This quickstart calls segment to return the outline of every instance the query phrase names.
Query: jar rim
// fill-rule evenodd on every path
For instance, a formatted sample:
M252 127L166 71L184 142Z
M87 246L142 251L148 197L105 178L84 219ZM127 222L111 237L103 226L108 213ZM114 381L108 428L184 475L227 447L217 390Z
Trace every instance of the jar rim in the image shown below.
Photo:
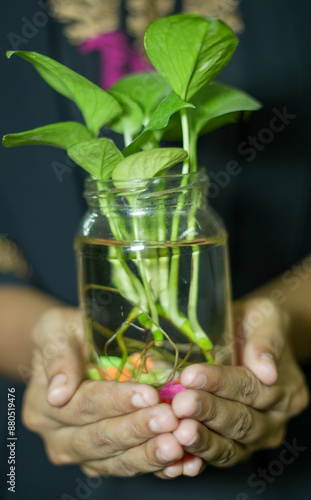
M139 196L139 191L146 192L148 187L150 197L150 191L154 190L154 195L158 194L155 189L157 185L161 185L165 184L161 191L162 193L177 192L180 190L189 190L203 186L209 187L209 178L204 168L195 172L191 172L186 174L166 174L157 177L153 177L126 179L118 179L114 180L110 179L102 179L87 177L85 181L85 187L84 196L87 200L102 197L114 195L119 196L134 195L135 193Z

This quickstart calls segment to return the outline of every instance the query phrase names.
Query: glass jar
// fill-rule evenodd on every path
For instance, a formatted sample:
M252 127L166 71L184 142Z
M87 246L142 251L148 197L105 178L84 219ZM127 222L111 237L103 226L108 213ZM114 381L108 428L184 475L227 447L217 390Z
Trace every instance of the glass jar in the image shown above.
M231 304L226 231L220 219L207 202L208 178L204 171L184 175L168 175L156 178L121 181L87 180L85 196L89 209L81 223L75 242L78 270L79 294L84 317L86 341L89 352L91 365L89 378L147 383L159 387L178 379L182 370L191 363L211 363L232 364L233 348L231 322Z

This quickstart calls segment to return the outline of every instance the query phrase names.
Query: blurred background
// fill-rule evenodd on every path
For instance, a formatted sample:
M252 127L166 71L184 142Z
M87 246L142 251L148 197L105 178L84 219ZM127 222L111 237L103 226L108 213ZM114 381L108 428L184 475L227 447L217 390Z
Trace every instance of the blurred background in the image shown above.
M233 19L240 41L235 56L217 80L244 89L263 103L263 109L252 116L249 122L225 127L200 140L200 164L206 167L211 179L210 202L222 217L229 233L233 295L238 298L289 269L292 273L283 279L296 276L294 265L311 251L311 173L310 158L311 66L310 62L311 38L310 32L311 6L309 0L281 0L254 2L244 1L236 3L241 14ZM0 147L0 282L28 284L43 290L72 305L77 304L75 265L72 243L75 232L86 207L82 198L84 174L66 158L65 152L43 147L6 149ZM84 475L75 467L58 468L48 464L41 441L18 423L17 466L17 499L117 498L142 498L142 488L149 487L150 498L186 498L191 494L198 499L290 499L311 497L311 434L309 428L311 413L309 409L291 422L286 440L304 448L290 465L286 465L267 482L263 491L249 481L250 477L279 459L282 448L257 454L252 461L227 471L209 469L198 479L163 482L152 477L132 481L117 479L117 488L113 479L77 492L78 479L86 484ZM98 50L81 52L64 33L64 25L51 16L47 2L29 0L25 3L14 0L4 4L0 18L1 134L21 131L62 120L81 119L79 113L71 103L48 87L28 64L16 58L6 59L5 50L33 50L47 55L67 65L93 81L99 84L102 56ZM22 400L23 386L15 381L7 381L4 373L0 389L1 404L0 421L1 442L0 459L1 480L0 493L2 499L9 498L5 476L7 472L6 415L7 387L16 387L19 408ZM228 174L228 164L233 161L238 163L237 175ZM305 366L306 375L310 381L310 369ZM175 2L176 9L181 9L182 2ZM127 27L123 16L121 28ZM76 2L86 6L91 2ZM208 4L208 0L196 6Z

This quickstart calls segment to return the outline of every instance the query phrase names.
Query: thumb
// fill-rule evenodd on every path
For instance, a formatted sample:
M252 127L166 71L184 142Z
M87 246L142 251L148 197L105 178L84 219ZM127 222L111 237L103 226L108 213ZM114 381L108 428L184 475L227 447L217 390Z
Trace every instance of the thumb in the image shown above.
M82 338L82 328L83 324L80 312L76 309L72 308L51 309L42 316L34 331L34 339L36 347L40 351L43 367L45 372L48 385L48 391L47 400L50 405L59 407L68 403L73 396L76 390L85 376L85 357Z
M260 381L267 385L272 385L277 381L278 375L278 364L284 348L286 326L284 312L279 309L273 302L267 299L249 300L244 309L244 314L241 326L244 342L242 357L242 364L248 368Z

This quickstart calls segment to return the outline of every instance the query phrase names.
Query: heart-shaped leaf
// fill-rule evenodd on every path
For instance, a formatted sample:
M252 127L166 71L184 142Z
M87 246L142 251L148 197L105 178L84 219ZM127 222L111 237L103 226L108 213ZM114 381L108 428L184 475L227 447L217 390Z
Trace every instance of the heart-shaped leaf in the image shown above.
M184 108L194 108L195 106L182 100L175 92L172 92L164 98L155 111L151 117L144 131L145 133L149 130L158 130L162 129L166 127L172 115Z
M140 152L127 157L117 165L112 174L112 179L115 181L121 181L133 179L141 179L153 177L160 173L185 160L188 156L187 152L180 148L160 148L152 150Z
M120 151L111 140L104 138L96 139L77 144L68 150L68 156L76 163L87 171L94 179L106 180L110 178L113 171L118 163L124 159L124 157Z
M217 82L212 82L201 89L192 100L195 105L195 109L189 111L188 117L193 131L198 135L203 131L208 132L226 124L234 122L240 116L241 112L258 110L262 107L261 103L244 92Z
M141 134L130 144L122 151L122 154L126 157L137 153L151 140L152 136L152 131L146 131L148 132L144 132Z
M64 96L74 101L80 110L83 116L88 129L97 135L102 126L110 122L122 113L122 109L118 102L110 95L99 87L67 67L48 57L35 52L21 51L9 51L6 56L9 58L14 54L31 63L43 79L55 90Z
M27 145L46 145L64 149L68 149L75 144L89 140L95 137L93 135L85 126L77 122L61 122L59 123L51 124L27 131L23 132L5 135L2 142L5 147L11 147Z
M143 121L144 119L143 112L139 105L129 97L126 95L114 90L108 91L108 93L114 97L119 103L123 110L122 115L117 118L110 123L109 126L113 131L126 135L133 137L140 132L143 126Z
M226 24L216 19L209 19L193 14L180 14L157 20L150 25L145 34L145 46L149 59L157 70L169 83L173 89L184 101L188 101L205 85L216 77L227 64L231 58L237 46L237 38Z
M143 123L145 124L149 121L150 117L158 105L168 93L172 90L171 88L161 75L153 71L143 72L136 74L132 74L125 77L118 81L110 90L119 92L127 96L138 104L142 110L144 116Z

